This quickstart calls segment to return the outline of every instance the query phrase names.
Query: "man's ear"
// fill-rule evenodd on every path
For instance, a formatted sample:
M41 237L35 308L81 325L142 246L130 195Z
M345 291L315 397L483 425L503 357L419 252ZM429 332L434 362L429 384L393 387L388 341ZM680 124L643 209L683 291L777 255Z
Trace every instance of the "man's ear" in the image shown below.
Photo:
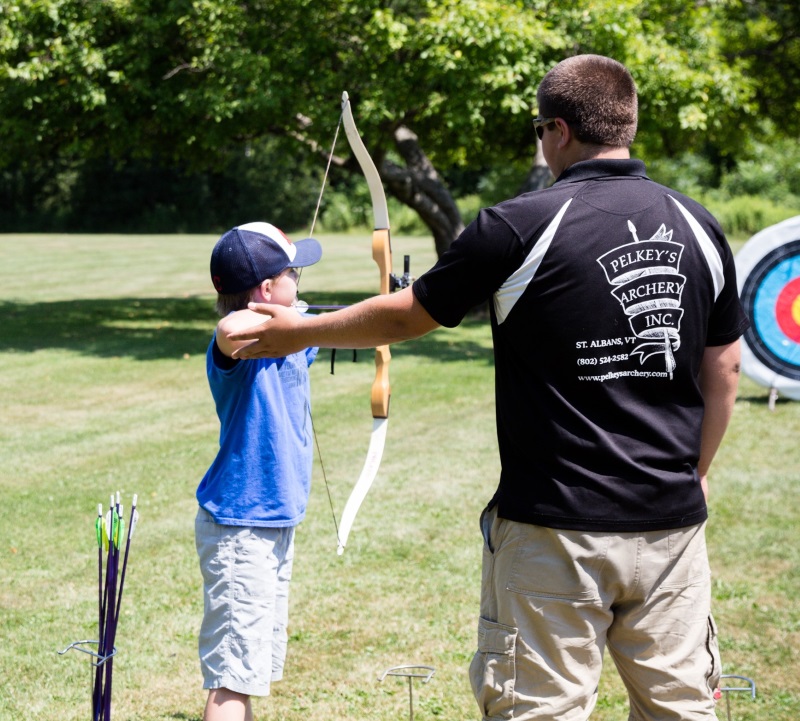
M556 118L555 123L557 128L561 135L557 143L557 147L561 149L565 147L573 137L572 131L567 123L562 118Z

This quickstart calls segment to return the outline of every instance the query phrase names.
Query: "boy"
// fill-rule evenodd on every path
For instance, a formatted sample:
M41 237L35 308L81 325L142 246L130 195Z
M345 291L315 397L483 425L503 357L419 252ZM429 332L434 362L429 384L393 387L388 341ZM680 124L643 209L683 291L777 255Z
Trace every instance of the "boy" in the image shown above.
M207 352L207 376L221 426L219 452L197 488L196 544L204 583L204 615L199 637L199 651L205 688L209 690L203 721L252 721L251 695L269 695L270 682L281 679L287 644L288 587L292 571L294 527L304 518L310 487L312 456L312 438L308 368L319 349L312 348L271 360L236 360L231 356L243 343L229 340L229 333L258 323L262 317L246 308L249 301L269 302L292 307L297 297L298 269L315 263L322 257L320 244L311 238L292 243L279 229L269 223L257 222L235 227L222 236L213 249L210 265L212 281L218 293L216 308L221 317Z

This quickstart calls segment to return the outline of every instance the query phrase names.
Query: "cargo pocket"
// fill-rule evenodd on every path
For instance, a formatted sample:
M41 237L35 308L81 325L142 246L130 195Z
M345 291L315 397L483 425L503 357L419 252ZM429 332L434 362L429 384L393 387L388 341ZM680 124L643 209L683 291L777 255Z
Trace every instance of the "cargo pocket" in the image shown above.
M474 695L481 711L484 721L501 721L511 719L512 715L515 680L515 649L518 630L480 617L478 627L478 649L471 662L469 674Z

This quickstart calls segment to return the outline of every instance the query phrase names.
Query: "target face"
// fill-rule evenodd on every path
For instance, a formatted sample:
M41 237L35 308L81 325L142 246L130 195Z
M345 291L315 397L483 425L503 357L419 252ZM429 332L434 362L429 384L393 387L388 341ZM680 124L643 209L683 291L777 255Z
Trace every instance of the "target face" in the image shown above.
M751 324L745 334L742 355L742 368L745 374L763 386L774 388L787 397L800 400L800 215L763 230L750 239L736 256L736 263L740 297Z

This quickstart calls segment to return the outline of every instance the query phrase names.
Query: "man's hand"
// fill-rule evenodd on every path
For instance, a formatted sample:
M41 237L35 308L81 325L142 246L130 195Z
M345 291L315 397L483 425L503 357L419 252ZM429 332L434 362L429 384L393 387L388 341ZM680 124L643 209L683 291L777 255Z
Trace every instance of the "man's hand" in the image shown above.
M227 338L233 341L253 341L233 352L233 357L242 359L283 357L305 349L307 345L300 337L299 332L305 321L295 309L280 305L260 303L250 303L247 308L268 317L263 323L228 334Z

